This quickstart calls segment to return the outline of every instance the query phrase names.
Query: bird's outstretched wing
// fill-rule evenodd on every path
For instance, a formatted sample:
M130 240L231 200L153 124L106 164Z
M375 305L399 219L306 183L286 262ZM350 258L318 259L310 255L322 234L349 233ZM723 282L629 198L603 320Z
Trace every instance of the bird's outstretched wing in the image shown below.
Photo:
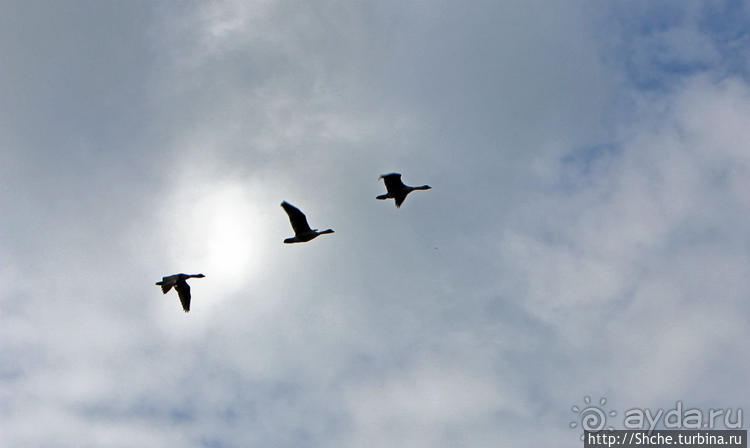
M184 311L189 313L190 307L191 298L190 287L186 282L182 281L183 282L177 282L174 286L178 294Z
M396 207L399 208L405 200L407 193L404 193L400 191L396 193L394 198Z
M398 192L402 188L403 184L401 180L401 174L397 173L392 173L386 174L380 176L384 181L387 191L392 194Z
M302 235L311 232L311 228L310 228L305 215L297 208L290 204L285 201L281 203L281 205L289 217L291 225L296 235Z

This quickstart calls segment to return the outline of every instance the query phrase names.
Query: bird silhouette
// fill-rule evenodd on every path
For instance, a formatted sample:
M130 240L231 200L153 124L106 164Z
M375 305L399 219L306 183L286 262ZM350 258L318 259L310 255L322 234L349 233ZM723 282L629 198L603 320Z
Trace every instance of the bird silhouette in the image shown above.
M186 281L189 278L204 278L205 274L194 274L190 275L182 273L171 275L162 278L162 281L156 283L156 285L160 285L163 292L165 295L173 286L177 292L183 308L186 313L189 312L191 299L190 287Z
M396 207L399 208L408 194L415 190L428 190L432 188L428 185L425 185L414 187L403 184L401 180L401 174L397 173L391 173L379 176L384 182L387 190L387 194L377 196L376 199L383 200L394 198Z
M291 225L295 233L294 237L285 239L283 242L287 244L307 242L322 234L335 233L331 228L323 231L319 231L316 229L311 229L307 221L306 217L299 209L285 201L280 204L289 217Z

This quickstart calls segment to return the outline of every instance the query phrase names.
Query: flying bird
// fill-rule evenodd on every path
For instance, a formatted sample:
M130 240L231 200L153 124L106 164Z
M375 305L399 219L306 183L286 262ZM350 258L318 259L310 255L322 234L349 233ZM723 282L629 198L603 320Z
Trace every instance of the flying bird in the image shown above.
M323 231L319 231L316 229L311 229L304 214L296 207L284 201L280 204L289 217L291 225L295 233L294 237L285 239L284 243L288 244L306 242L311 240L322 234L335 233L331 228Z
M391 173L379 176L384 182L387 190L387 194L377 196L376 199L383 200L391 198L395 199L395 204L397 208L401 206L408 194L415 190L428 190L432 188L428 185L425 185L414 187L403 184L401 180L401 174L397 173Z
M163 276L162 281L156 283L156 285L160 285L163 292L165 295L173 286L177 292L183 308L186 313L189 312L191 299L190 288L186 281L189 278L204 278L205 274L196 274L190 275L182 273L164 277Z

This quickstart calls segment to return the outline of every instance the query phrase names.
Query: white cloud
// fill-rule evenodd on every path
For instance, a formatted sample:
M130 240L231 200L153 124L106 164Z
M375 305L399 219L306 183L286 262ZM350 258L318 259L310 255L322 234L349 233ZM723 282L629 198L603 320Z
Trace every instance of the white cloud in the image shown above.
M505 236L503 261L524 291L524 306L532 314L553 325L584 359L601 359L590 366L576 384L584 395L591 384L609 385L615 398L632 406L665 406L676 400L731 400L736 377L722 389L711 389L712 397L698 391L708 375L726 370L736 371L735 363L746 364L745 360L721 361L714 354L719 347L732 354L746 330L739 316L745 308L743 279L748 269L747 242L746 193L740 192L747 179L747 154L737 149L747 138L746 120L750 118L745 99L750 91L744 83L732 79L716 83L702 77L690 81L673 95L652 106L654 110L666 110L657 123L635 124L627 128L621 148L601 170L583 174L596 177L579 189L547 195L525 211L519 227ZM556 178L562 179L567 166L561 162Z

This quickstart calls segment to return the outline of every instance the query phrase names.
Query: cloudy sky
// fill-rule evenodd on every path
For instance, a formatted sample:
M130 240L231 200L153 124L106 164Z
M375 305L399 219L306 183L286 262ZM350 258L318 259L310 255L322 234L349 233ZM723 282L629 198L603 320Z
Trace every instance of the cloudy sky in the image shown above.
M115 1L4 1L0 7L0 444L5 447L415 447L580 446L571 406L605 397L616 428L625 409L687 407L748 409L750 268L750 3L741 1L335 1L116 2ZM302 208L313 226L337 231L303 245L283 245L292 232L280 203L284 199ZM400 209L374 198L384 191L379 174L400 171L408 185L431 184L431 191L413 193ZM176 272L207 274L192 281L193 309L185 315L174 292L163 296L154 281Z

